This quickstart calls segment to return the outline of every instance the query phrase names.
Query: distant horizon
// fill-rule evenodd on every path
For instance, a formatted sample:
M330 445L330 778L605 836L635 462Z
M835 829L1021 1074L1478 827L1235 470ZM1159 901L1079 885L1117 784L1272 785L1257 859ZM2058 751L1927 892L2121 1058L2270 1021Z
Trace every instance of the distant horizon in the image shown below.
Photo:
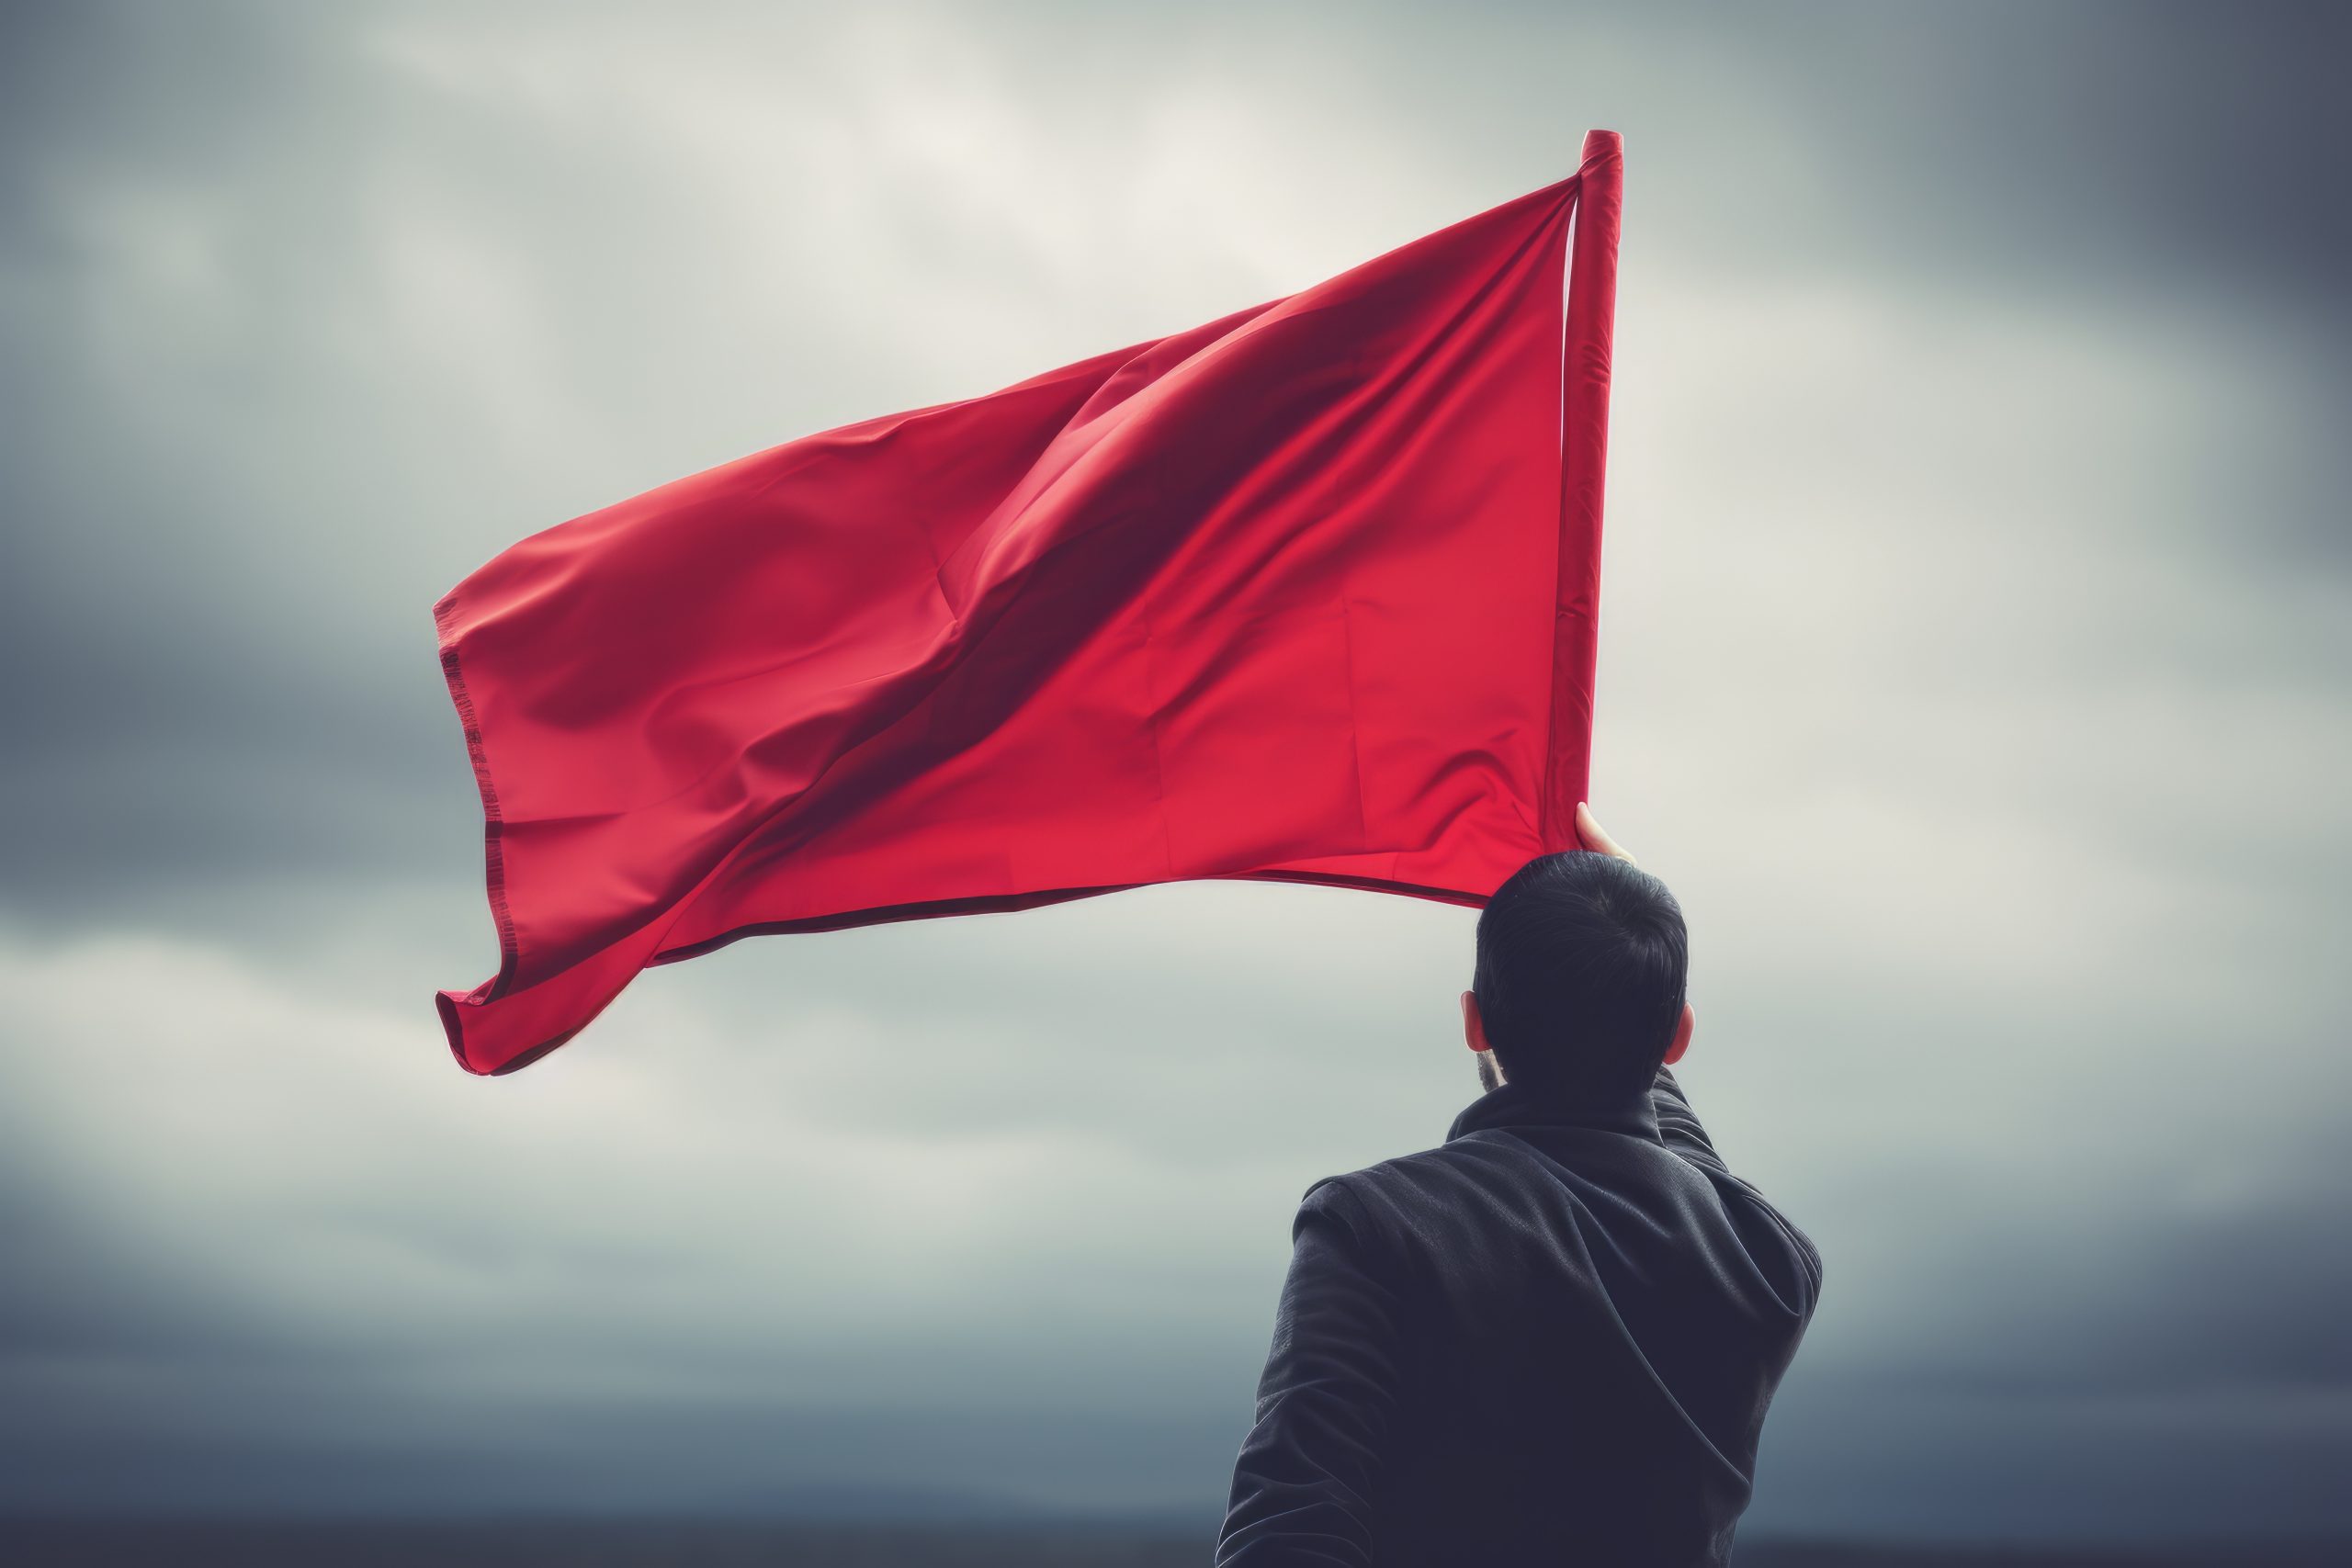
M1146 1509L1080 1511L1025 1505L1016 1499L964 1498L876 1489L861 1506L810 1502L695 1510L640 1508L384 1510L285 1507L275 1511L124 1508L98 1512L45 1511L0 1507L0 1523L101 1527L118 1524L154 1529L320 1528L514 1530L621 1529L731 1531L742 1529L837 1530L870 1535L1033 1531L1211 1538L1220 1512ZM2109 1551L2131 1553L2208 1553L2229 1547L2291 1551L2352 1547L2352 1530L2168 1532L1796 1531L1757 1529L1742 1525L1737 1535L1742 1551L1896 1548L1908 1551L1959 1550L1974 1553L2013 1547L2037 1551Z
M1083 1517L1020 1514L978 1517L594 1514L477 1516L287 1514L273 1516L151 1515L133 1512L101 1517L0 1513L0 1525L95 1536L180 1534L183 1540L244 1532L384 1531L457 1540L473 1535L563 1540L609 1531L629 1538L737 1539L774 1532L783 1538L981 1541L1009 1538L1160 1541L1208 1548L1215 1523L1150 1516ZM2218 1568L2303 1568L2343 1562L2352 1535L2237 1533L2182 1538L2100 1536L1793 1534L1740 1530L1734 1562L1754 1568L1810 1568L1814 1564L1860 1564L1892 1552L1905 1563L1965 1565L2002 1562L2019 1568L2080 1563L2214 1564Z

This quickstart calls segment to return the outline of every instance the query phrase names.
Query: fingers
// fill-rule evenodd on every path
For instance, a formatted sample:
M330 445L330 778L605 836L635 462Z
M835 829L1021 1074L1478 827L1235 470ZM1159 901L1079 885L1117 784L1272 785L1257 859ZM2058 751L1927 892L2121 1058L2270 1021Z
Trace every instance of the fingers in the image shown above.
M1602 829L1591 812L1589 804L1580 802L1577 808L1575 824L1578 840L1587 849L1633 863L1634 858Z

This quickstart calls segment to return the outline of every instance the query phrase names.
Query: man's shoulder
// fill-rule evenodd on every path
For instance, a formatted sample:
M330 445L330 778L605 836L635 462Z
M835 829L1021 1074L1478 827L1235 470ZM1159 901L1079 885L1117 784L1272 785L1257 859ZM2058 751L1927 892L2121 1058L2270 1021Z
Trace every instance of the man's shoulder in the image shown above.
M1385 1191L1414 1190L1455 1179L1467 1168L1492 1164L1498 1151L1491 1141L1473 1135L1454 1138L1436 1145L1393 1156L1356 1169L1320 1178L1306 1190L1310 1195L1329 1188L1359 1194Z
M1417 1217L1458 1208L1472 1193L1491 1188L1515 1161L1508 1140L1491 1140L1473 1135L1396 1156L1351 1171L1327 1176L1310 1184L1300 1201L1299 1224L1317 1216L1330 1219L1370 1239L1372 1235L1412 1227Z
M1436 1145L1316 1179L1301 1197L1300 1219L1320 1214L1358 1230L1422 1222L1471 1206L1488 1207L1503 1194L1554 1189L1572 1199L1648 1194L1676 1203L1767 1218L1810 1254L1813 1246L1753 1184L1729 1171L1709 1148L1701 1159L1655 1138L1587 1135L1572 1150L1536 1145L1505 1130L1470 1131Z
M1487 1130L1454 1136L1443 1144L1320 1179L1306 1189L1293 1233L1319 1223L1343 1231L1365 1259L1416 1269L1433 1254L1457 1249L1465 1236L1528 1238L1538 1234L1632 1223L1644 1238L1670 1237L1696 1226L1720 1237L1719 1258L1746 1252L1762 1279L1802 1319L1817 1299L1824 1268L1814 1242L1752 1186L1714 1162L1696 1162L1657 1142L1612 1135L1575 1151L1590 1158L1565 1163L1510 1134Z

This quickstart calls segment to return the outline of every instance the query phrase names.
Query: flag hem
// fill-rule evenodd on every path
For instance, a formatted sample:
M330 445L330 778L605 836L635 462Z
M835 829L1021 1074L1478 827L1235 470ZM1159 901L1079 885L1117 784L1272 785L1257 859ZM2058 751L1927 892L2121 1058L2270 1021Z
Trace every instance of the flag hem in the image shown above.
M1619 132L1597 129L1588 131L1577 173L1572 234L1566 265L1561 364L1560 497L1551 705L1545 741L1545 769L1537 812L1539 839L1546 853L1577 848L1574 812L1589 790L1590 747L1597 671L1599 596L1617 256L1622 213L1623 141ZM1560 740L1581 728L1585 739L1581 771L1564 764ZM1586 545L1582 557L1569 553L1572 536Z
M455 626L457 595L454 592L435 603L434 612L440 659L446 685L458 716L482 810L486 891L500 946L500 964L496 976L469 995L468 1000L483 1003L504 996L519 963L519 943L507 897L503 844L503 816L487 754L486 740L464 675ZM456 1021L447 1015L446 998L443 1010L452 1045L461 1064L466 1063Z
M1411 897L1460 907L1482 908L1492 895L1376 878L1272 871L963 897L884 906L798 919L752 922L684 947L660 952L643 965L647 969L705 955L744 939L767 935L805 934L924 919L1019 911L1153 886L1190 883L1256 881L1318 886ZM469 1061L465 1051L458 998L449 992L436 993L436 1009L453 1057L474 1077L502 1077L529 1066L571 1040L581 1032L576 1028L485 1070ZM466 998L469 1001L487 1001L495 997Z
M874 907L793 919L752 922L684 946L662 951L647 962L649 968L705 955L749 936L809 933L920 919L991 913L1008 913L1152 886L1195 883L1261 881L1320 886L1394 894L1470 907L1483 907L1491 895L1380 879L1320 873L1264 871L1194 877L1158 878L1144 882L963 897Z

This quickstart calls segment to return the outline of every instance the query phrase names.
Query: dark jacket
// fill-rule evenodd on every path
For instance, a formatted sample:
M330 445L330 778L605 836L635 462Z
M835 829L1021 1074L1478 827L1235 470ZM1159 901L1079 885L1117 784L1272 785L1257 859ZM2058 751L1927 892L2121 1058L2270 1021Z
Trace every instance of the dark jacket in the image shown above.
M1619 1109L1577 1108L1506 1083L1463 1111L1442 1146L1314 1184L1295 1218L1294 1256L1216 1560L1221 1568L1590 1565L1601 1568L1724 1564L1750 1485L1764 1412L1816 1303L1822 1265L1811 1242L1719 1159L1671 1074L1662 1068L1648 1099Z

